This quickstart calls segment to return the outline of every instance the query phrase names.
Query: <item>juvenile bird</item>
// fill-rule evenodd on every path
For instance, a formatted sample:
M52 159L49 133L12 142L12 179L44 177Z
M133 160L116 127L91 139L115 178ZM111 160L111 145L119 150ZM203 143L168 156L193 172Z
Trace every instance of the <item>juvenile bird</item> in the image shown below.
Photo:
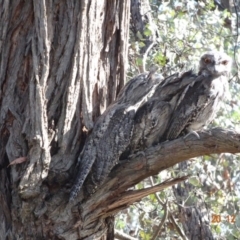
M231 60L229 56L224 53L214 51L205 53L201 58L199 65L199 71L197 75L191 71L176 73L164 79L163 79L153 71L148 74L142 74L134 78L127 83L120 92L115 102L109 106L107 110L98 119L94 127L92 132L87 139L83 150L79 158L79 164L78 173L70 195L70 200L73 200L77 195L89 173L93 183L97 186L101 184L106 178L112 169L118 162L121 155L127 152L127 155L166 140L171 140L176 138L185 133L200 130L211 122L215 116L224 97L228 88L228 77L231 67Z

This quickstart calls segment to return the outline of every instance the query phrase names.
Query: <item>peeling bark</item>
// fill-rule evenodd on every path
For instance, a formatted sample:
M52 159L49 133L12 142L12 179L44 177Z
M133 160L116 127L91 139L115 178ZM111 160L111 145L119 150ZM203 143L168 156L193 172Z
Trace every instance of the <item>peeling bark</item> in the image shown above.
M84 234L84 229L86 229L93 224L98 227L99 220L115 214L119 211L126 208L133 203L140 200L144 197L150 194L161 190L168 186L170 186L177 182L163 183L147 189L133 191L127 190L142 180L187 159L203 155L213 154L214 153L218 154L222 152L236 153L240 151L240 134L233 131L228 131L218 128L213 129L213 130L205 132L199 132L200 140L194 135L190 135L186 138L180 138L172 141L168 141L150 148L138 155L124 161L114 169L104 184L86 201L82 201L78 214L78 219L82 219L75 222L75 228L81 229L81 233ZM73 205L77 204L78 200L77 199Z
M54 222L50 221L44 228L41 221L34 221L46 215L48 208L44 199L52 197L56 192L60 194L65 193L71 183L77 157L84 143L87 132L91 130L96 119L115 98L119 90L124 84L127 64L128 30L130 6L129 1L43 1L27 1L17 0L13 2L2 0L0 4L1 13L0 30L1 35L0 46L0 141L1 191L2 204L0 208L2 223L0 234L0 239L6 239L11 236L27 239L50 238L57 236L50 226ZM27 162L7 168L8 164L20 157L27 157ZM57 232L62 232L60 223ZM56 203L60 200L56 195ZM57 207L55 204L51 211Z
M130 1L99 1L95 0L72 1L29 1L17 0L12 2L1 0L0 5L1 12L0 27L1 38L0 43L0 198L0 239L66 239L70 240L81 239L105 239L113 235L113 215L145 196L177 182L166 182L152 188L138 191L127 191L127 189L147 177L188 158L205 154L227 152L240 152L240 135L231 131L217 130L200 134L201 140L191 136L184 140L182 138L149 148L144 153L123 162L113 170L106 182L91 197L85 198L83 190L74 203L68 203L69 193L73 180L73 172L77 165L77 158L84 144L87 134L91 130L96 119L115 98L125 79L127 64L127 55ZM27 157L26 161L16 165L7 166L19 157Z

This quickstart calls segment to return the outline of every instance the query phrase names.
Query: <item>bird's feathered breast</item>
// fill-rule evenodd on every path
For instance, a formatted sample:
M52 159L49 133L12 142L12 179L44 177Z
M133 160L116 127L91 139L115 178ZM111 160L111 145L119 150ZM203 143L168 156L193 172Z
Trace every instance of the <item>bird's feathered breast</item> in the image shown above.
M176 138L180 135L183 130L194 131L199 130L212 121L217 111L218 111L221 100L224 98L227 88L227 80L225 76L215 77L208 75L192 75L187 78L193 81L186 84L183 84L187 81L183 78L179 78L179 85L182 86L181 90L174 96L170 102L173 107L173 113L169 123L166 135L166 139L172 139Z
M78 174L71 192L71 198L73 200L89 175L95 185L101 185L105 180L111 170L118 161L120 156L125 153L129 154L165 140L171 140L180 136L180 134L186 131L195 131L200 130L212 120L219 108L220 103L227 91L228 83L226 75L230 70L231 61L227 55L217 52L208 52L201 57L199 67L199 74L195 74L191 71L176 73L163 80L159 75L155 73L155 68L148 73L141 74L130 80L123 88L116 99L98 119L94 127L85 144L85 146L79 158L79 165Z

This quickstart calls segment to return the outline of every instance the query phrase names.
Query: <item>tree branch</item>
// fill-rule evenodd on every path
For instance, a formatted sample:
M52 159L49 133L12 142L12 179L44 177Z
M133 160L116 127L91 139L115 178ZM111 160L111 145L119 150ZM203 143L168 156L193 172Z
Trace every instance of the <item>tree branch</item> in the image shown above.
M89 223L94 221L96 216L109 214L113 213L121 208L122 209L126 208L129 204L132 204L132 199L126 191L128 189L147 177L157 174L157 173L187 159L199 156L211 154L219 154L223 152L236 153L240 152L240 134L234 131L221 129L222 128L214 128L214 129L198 133L201 138L197 138L193 133L186 137L182 137L172 141L168 141L164 142L145 150L143 153L133 156L128 160L122 162L114 169L106 181L87 202L82 204L83 209L88 209L94 209L95 213L90 216L86 216L83 212L82 216L86 217L85 222ZM155 192L160 190L156 187Z
M153 193L158 192L173 185L188 179L188 176L184 176L184 177L177 178L165 181L152 187L147 188L139 190L131 190L127 191L121 195L121 198L117 197L117 200L111 205L107 207L109 208L116 209L117 206L128 205L130 205Z
M137 240L137 239L130 236L118 230L115 230L115 238L119 239L120 240Z
M220 128L214 128L214 129L202 132L198 132L200 138L198 138L193 134L188 135L186 138L182 137L172 141L167 141L150 148L149 148L137 156L133 156L128 162L121 165L111 174L111 177L114 173L116 179L118 177L118 184L123 188L128 188L134 185L145 178L158 173L163 170L173 166L178 163L190 158L194 158L194 157L212 154L219 154L225 152L232 153L236 153L240 152L240 133L233 131Z

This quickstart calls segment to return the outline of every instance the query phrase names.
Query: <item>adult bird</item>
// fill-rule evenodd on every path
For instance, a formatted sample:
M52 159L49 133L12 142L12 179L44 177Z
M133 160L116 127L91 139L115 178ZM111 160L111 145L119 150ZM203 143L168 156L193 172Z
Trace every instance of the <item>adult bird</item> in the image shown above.
M183 92L179 94L179 98L174 107L174 110L169 122L165 135L166 139L170 140L176 138L183 132L194 132L202 129L203 127L208 125L214 118L220 107L221 102L225 97L228 91L228 79L231 68L231 58L223 52L212 51L206 53L201 57L199 65L199 72L194 81L185 87Z
M84 147L78 159L78 167L76 179L70 194L70 200L72 200L76 197L87 177L91 172L91 180L96 186L101 184L106 178L111 170L118 161L120 156L129 145L131 140L133 127L134 127L134 117L138 108L147 101L154 93L156 87L162 79L161 75L155 74L157 68L152 68L149 73L144 73L137 76L130 80L123 88L116 99L97 120L91 133L87 139Z
M227 91L228 85L228 77L231 67L231 58L223 52L211 51L206 53L201 57L199 65L199 71L197 75L190 71L173 74L164 80L154 73L142 74L132 79L121 91L115 102L100 116L87 140L84 148L79 158L79 167L77 177L74 185L72 189L70 199L74 199L81 188L88 175L90 174L92 181L95 185L99 185L105 180L112 169L118 162L121 155L126 151L130 154L166 140L172 140L185 133L200 130L211 122L215 116L224 97Z
M167 140L171 140L193 131L197 136L196 132L206 126L214 119L222 101L225 97L228 91L228 78L231 68L231 59L226 53L215 51L210 51L202 55L199 62L199 70L197 75L191 71L176 73L168 77L158 84L152 97L139 108L135 115L133 133L130 146L128 148L127 152L136 152L155 144ZM126 156L125 152L123 155Z

